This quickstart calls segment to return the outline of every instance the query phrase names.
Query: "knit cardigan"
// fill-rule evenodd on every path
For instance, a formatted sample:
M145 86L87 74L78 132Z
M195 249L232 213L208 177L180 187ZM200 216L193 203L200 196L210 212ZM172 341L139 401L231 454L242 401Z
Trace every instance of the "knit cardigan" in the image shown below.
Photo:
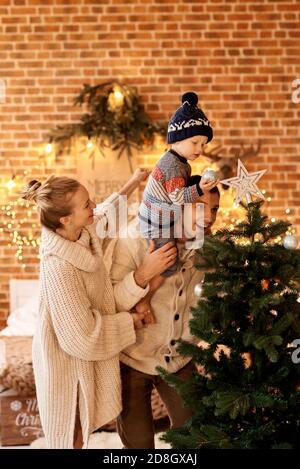
M77 400L78 399L84 443L86 448L90 433L116 417L121 409L121 389L119 367L119 351L135 342L135 334L132 316L127 312L116 313L112 287L103 262L101 243L96 234L95 224L82 230L81 238L76 242L72 242L45 228L42 231L39 320L33 342L33 363L40 416L48 448L72 448Z
M181 264L181 268L171 276L165 279L164 283L153 295L151 299L151 306L156 320L156 324L150 324L136 331L136 342L122 351L120 355L121 362L143 373L154 375L158 374L156 367L161 366L171 373L176 373L191 360L191 357L180 355L177 349L178 345L176 340L181 339L193 343L198 343L199 339L193 337L190 331L189 322L192 317L191 307L195 307L198 299L194 292L195 286L203 280L204 272L196 269L194 265L195 251L186 249L178 243L179 257ZM148 246L146 240L139 235L139 227L137 222L132 222L127 229L128 237L118 239L115 247L112 267L110 273L114 291L117 310L122 311L132 309L149 291L149 284L144 289L135 283L134 273L146 257Z

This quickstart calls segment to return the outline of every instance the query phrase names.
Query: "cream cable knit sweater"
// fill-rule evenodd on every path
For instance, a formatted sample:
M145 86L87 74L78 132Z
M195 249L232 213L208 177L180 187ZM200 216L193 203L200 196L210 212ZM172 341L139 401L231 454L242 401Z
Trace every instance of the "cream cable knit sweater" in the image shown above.
M41 421L49 448L72 448L77 396L77 389L79 394L79 407L85 447L90 433L116 417L121 409L121 388L119 370L119 352L136 341L132 317L127 311L116 314L112 287L103 262L101 243L95 232L95 224L82 231L80 239L76 242L72 242L43 227L42 238L40 280L40 305L38 326L33 343L33 363Z

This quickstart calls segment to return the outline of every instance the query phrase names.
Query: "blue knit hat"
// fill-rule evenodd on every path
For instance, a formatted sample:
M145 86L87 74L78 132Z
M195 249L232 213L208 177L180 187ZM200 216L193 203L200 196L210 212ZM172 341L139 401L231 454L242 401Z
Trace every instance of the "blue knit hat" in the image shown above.
M196 135L201 135L208 137L207 143L213 139L213 130L207 118L202 110L197 106L198 100L197 94L193 92L188 92L182 95L182 105L178 108L169 121L167 135L167 143L172 143L186 139Z

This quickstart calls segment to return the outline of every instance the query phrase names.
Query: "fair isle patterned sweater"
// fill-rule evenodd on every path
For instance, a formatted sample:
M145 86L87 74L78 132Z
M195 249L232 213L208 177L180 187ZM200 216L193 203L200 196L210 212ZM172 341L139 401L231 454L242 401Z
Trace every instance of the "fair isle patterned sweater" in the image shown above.
M147 238L149 234L147 228L148 222L151 227L151 237L159 237L159 231L164 225L164 218L172 220L177 210L182 204L195 202L203 193L198 183L187 187L187 182L191 174L191 167L185 158L184 158L171 149L164 154L157 163L150 176L144 191L142 202L139 209L139 214L141 230L142 234Z

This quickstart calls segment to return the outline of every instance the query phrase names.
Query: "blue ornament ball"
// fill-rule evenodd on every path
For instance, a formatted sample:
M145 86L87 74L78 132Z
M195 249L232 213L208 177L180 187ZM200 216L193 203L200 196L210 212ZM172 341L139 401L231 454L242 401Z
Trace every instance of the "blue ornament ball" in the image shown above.
M284 237L283 241L283 245L286 249L290 249L293 250L297 248L298 242L297 238L294 236L292 235L288 235Z
M203 173L202 178L204 181L209 182L216 181L218 178L217 172L216 171L209 169L211 170L207 170Z

